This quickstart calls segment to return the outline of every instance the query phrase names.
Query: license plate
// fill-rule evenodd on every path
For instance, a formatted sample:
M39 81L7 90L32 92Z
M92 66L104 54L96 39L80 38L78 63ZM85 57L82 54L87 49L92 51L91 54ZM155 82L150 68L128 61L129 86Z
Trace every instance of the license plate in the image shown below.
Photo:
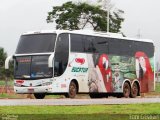
M30 93L34 93L34 89L28 89L29 94Z

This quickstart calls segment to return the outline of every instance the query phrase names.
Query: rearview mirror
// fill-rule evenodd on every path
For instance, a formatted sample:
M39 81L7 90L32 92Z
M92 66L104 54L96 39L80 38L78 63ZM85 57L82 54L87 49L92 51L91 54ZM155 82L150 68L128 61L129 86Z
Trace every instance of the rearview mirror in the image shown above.
M53 65L54 53L53 53L49 56L48 61L48 66L49 68L53 67Z
M13 56L8 56L5 61L5 69L9 69L9 63L13 60Z

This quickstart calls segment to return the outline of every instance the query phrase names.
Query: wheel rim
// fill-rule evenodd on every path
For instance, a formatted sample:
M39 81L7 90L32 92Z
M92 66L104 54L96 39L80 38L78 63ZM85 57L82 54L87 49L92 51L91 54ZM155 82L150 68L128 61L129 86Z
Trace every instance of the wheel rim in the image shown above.
M128 84L129 83L125 83L123 93L124 93L124 97L129 97L130 92L130 88Z
M138 87L136 83L134 83L132 87L132 93L133 97L137 96L138 92Z
M75 97L76 93L76 86L73 82L72 84L71 82L70 86L69 90L70 88L69 93L71 97Z

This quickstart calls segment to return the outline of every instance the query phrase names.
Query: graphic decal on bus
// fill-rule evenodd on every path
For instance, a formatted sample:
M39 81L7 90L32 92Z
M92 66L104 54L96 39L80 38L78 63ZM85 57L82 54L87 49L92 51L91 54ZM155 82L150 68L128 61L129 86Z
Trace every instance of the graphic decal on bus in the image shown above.
M94 58L92 54L88 54L87 57L89 70L88 73L88 77L89 81L88 84L89 88L89 92L105 92L106 90L102 74L100 69L98 65L95 65L94 61L93 57Z
M123 88L122 87L123 81L126 79L132 80L131 81L136 79L135 66L135 61L134 57L124 56L110 56L111 65L113 76L112 74L113 78L112 81L114 90L113 88L113 91L117 92L121 92Z
M74 54L74 56L71 56L74 58L71 58L71 62L69 62L69 67L72 67L71 72L77 72L78 74L78 72L82 73L86 73L88 70L88 66L86 66L85 57L86 56L82 57L78 57L78 54Z
M95 55L88 55L89 73L89 82L88 84L89 88L89 92L122 92L123 88L122 87L123 82L125 79L129 79L132 83L133 80L137 80L140 82L141 86L140 85L141 91L142 92L147 92L151 90L153 90L154 82L154 76L150 62L151 62L144 52L136 52L135 57L123 56L114 56L112 55L108 56L107 54ZM150 85L151 83L151 87Z
M140 84L141 92L147 92L151 90L152 89L154 89L149 87L153 85L154 73L153 73L149 59L145 53L143 52L138 52L135 54L136 60L136 73L138 80L139 78Z
M106 54L102 54L99 58L98 62L98 66L102 75L104 84L107 92L112 92L113 91L112 84L112 74L111 69L109 65L109 59L107 55Z
M85 59L83 58L76 58L75 61L80 64L81 64L81 65L85 63Z
M77 57L81 55L75 54L72 56L71 55L70 61L68 66L70 67L77 66L81 66L85 64L86 62L85 57L80 56L82 57Z
M101 92L121 92L122 90L122 84L125 76L126 77L130 78L132 77L136 78L136 75L132 73L127 73L130 71L128 67L129 62L128 64L127 62L131 61L129 60L124 63L123 59L126 59L121 56L109 56L105 54L101 54L103 55L97 55L96 57L92 57L92 61L98 61L94 63L95 69L90 70L89 75L89 88L90 92L96 92L94 91ZM93 60L93 58L96 58L96 60ZM91 63L91 60L89 60L89 63ZM90 69L90 66L89 67Z
M83 72L83 73L87 72L88 68L78 67L73 67L71 72Z

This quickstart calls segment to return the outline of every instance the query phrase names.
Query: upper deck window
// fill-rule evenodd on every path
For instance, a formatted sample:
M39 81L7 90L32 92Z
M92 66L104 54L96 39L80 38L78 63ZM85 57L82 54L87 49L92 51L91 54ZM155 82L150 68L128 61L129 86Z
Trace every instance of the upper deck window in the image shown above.
M37 53L52 52L54 51L55 42L56 38L57 35L52 33L46 33L44 34L37 34L23 35L21 36L19 41L18 46L16 50L16 54L20 54L33 53Z

